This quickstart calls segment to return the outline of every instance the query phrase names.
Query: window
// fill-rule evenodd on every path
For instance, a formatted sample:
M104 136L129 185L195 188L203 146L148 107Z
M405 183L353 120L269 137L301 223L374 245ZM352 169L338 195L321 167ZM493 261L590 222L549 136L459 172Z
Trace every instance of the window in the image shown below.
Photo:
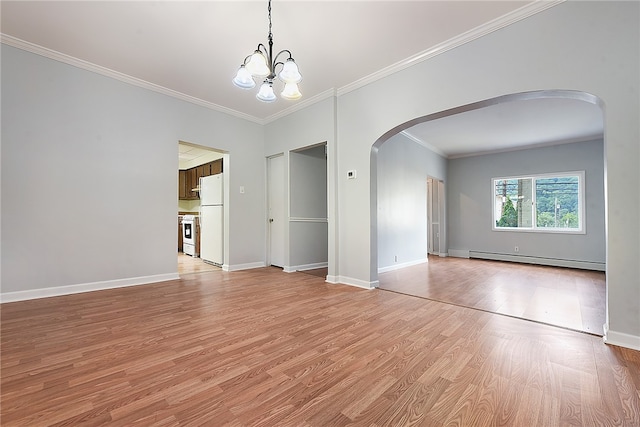
M561 232L568 233L584 233L584 171L558 174L549 174L524 177L492 178L493 224L493 230Z

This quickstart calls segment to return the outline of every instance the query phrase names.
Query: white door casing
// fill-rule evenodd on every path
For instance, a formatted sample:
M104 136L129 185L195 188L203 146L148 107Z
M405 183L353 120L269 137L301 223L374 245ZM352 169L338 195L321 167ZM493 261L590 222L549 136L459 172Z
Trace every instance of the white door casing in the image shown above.
M267 166L268 204L268 231L269 243L268 264L273 266L284 267L285 263L285 194L286 187L284 155L278 155L273 157L269 157Z

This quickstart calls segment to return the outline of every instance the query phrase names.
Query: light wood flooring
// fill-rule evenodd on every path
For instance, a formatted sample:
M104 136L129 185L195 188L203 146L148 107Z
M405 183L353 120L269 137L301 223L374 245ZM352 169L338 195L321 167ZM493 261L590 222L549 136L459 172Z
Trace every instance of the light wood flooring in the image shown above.
M606 289L604 272L484 260L434 257L430 256L428 262L397 270L379 274L380 289L388 290L530 320L590 333L602 336L605 319Z
M186 275L178 280L142 286L1 304L1 426L287 426L300 427L357 426L640 426L640 352L603 344L600 337L398 293L328 284L312 274L284 273L276 267L234 272L217 271Z
M190 256L183 253L178 253L178 272L181 277L184 275L189 274L205 272L210 271L221 271L221 268L211 264L204 262L201 258L195 257Z

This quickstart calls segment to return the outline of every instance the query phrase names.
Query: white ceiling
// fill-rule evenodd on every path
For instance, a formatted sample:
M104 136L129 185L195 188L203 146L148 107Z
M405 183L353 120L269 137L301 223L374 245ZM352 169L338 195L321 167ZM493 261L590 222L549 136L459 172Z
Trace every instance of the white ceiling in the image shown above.
M591 140L602 137L603 133L603 112L597 105L583 100L558 97L547 97L522 100L511 100L460 113L419 124L405 130L404 134L424 145L450 158L493 152Z
M261 123L269 121L336 93L345 93L415 61L469 40L551 6L559 2L505 1L300 1L272 0L274 51L291 50L304 78L299 87L304 97L298 101L279 100L269 105L255 100L256 89L247 91L234 87L231 81L243 59L255 49L258 43L267 43L267 1L4 1L0 2L2 38L3 42L169 94ZM492 126L477 127L475 132L452 134L450 130L464 127L451 124L457 119L451 119L436 126L434 122L409 130L411 134L438 148L447 155L503 148L511 140L514 144L518 138L507 133L506 126L500 126L502 133L493 137L497 128ZM547 127L535 126L527 129L527 142L535 141L535 131L545 129L544 139L553 138ZM508 115L520 108L513 105L508 110L487 111L480 123L490 114ZM518 116L540 118L545 109L536 106L535 112L523 112ZM578 115L582 112L564 109L560 115ZM563 138L572 137L566 126L561 133ZM473 120L474 113L467 113L466 119ZM571 122L588 121L584 117Z

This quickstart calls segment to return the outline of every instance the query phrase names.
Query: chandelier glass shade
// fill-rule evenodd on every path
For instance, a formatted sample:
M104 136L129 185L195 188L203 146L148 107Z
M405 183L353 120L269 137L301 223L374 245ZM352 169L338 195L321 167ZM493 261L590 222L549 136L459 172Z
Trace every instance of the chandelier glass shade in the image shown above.
M274 102L277 98L273 89L273 83L276 77L284 84L284 88L280 95L285 99L294 100L298 99L302 96L297 85L303 79L290 51L285 49L273 56L273 36L271 30L272 25L271 20L271 0L269 0L268 7L269 26L268 39L268 47L261 43L253 53L245 58L233 80L234 85L243 89L253 89L256 85L256 79L264 79L256 98L261 101L266 102ZM284 63L278 59L283 57ZM279 67L279 73L275 72Z

